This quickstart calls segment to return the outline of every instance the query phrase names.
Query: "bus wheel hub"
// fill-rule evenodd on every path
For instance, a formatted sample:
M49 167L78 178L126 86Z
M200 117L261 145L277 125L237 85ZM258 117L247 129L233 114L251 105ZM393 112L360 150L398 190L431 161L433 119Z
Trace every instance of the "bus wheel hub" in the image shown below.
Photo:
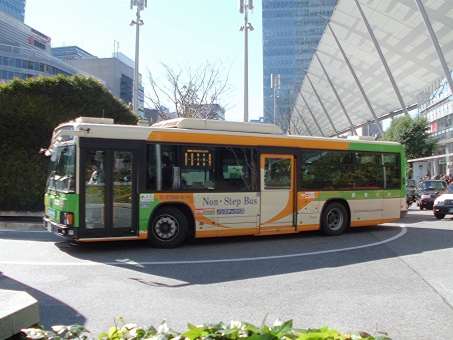
M164 239L168 239L174 236L177 230L177 228L176 221L168 217L164 217L166 218L162 218L156 223L155 232L159 238Z

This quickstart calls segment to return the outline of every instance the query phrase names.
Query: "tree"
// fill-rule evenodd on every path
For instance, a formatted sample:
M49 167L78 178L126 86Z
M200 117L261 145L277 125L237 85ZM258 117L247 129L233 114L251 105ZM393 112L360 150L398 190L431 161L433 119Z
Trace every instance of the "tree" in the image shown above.
M163 79L158 79L149 71L149 79L151 90L146 96L150 107L154 108L162 119L172 118L169 110L175 112L177 117L212 119L217 119L228 109L235 105L232 105L229 97L235 89L228 84L229 74L229 70L226 70L222 63L218 63L212 64L207 61L205 65L194 68L187 64L183 67L179 66L174 70L168 64L161 63L164 70L163 75ZM222 107L218 104L222 102Z
M66 77L60 75L55 77L46 77L30 78L24 81L17 79L8 84L0 84L0 209L4 211L39 211L43 209L43 199L49 159L38 153L40 148L48 148L53 130L59 124L83 116L114 118L115 123L136 124L138 119L122 101L114 97L106 87L95 79L78 76Z
M394 119L389 127L381 138L381 140L400 142L404 147L407 159L411 159L431 156L437 147L437 143L429 133L428 130L429 123L426 117L420 116L413 118L410 116L403 116Z

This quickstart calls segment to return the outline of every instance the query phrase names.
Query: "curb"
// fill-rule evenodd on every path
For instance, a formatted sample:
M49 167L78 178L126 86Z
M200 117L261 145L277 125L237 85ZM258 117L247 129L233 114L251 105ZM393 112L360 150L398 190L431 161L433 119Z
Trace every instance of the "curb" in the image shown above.
M45 228L43 227L43 223L29 222L0 222L0 231L3 230L27 230L32 231L34 230L45 231Z
M26 230L30 231L37 230L41 231L45 230L43 225L42 218L44 216L44 212L37 212L15 211L0 211L0 230Z
M41 218L45 216L44 212L39 211L39 212L18 211L17 211L0 211L0 217L13 218Z

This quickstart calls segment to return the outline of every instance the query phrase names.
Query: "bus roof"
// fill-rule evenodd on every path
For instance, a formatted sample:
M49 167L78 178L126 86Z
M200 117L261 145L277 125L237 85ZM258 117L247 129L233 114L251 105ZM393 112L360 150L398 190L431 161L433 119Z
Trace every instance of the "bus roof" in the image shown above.
M253 133L276 134L283 134L282 130L277 125L273 124L254 123L246 122L236 122L215 120L186 118L179 118L175 119L167 120L153 124L152 127L178 128L181 129L209 130L218 131L246 132Z
M140 140L167 142L201 143L252 146L263 145L279 147L300 147L318 149L346 150L350 149L373 151L392 150L399 150L396 152L404 152L400 143L385 141L374 141L364 136L348 138L288 135L283 134L278 126L272 124L250 123L182 118L163 121L149 126L108 124L112 122L102 118L98 121L92 117L81 117L73 121L61 124L55 129L52 139L52 144L62 136L75 136L89 138L102 138Z

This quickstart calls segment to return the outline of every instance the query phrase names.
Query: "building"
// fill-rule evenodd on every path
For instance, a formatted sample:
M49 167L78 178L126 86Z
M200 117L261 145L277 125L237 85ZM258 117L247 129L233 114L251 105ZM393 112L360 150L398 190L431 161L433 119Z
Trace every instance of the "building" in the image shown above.
M25 1L0 0L1 9L0 14L0 82L9 82L14 78L24 79L40 76L53 76L59 74L66 76L78 75L91 76L102 82L112 93L116 97L121 99L126 103L132 103L133 97L134 62L120 53L116 53L114 57L110 58L100 59L77 46L51 47L51 38L35 29L28 26L21 21L3 11L4 8L18 8L18 4L22 4L25 9ZM144 98L143 86L139 85L139 104L141 108L139 114L143 116ZM141 80L139 76L140 85Z
M225 120L225 109L218 104L212 104L188 103L183 105L182 104L182 109L181 116L188 118L206 119L221 120Z
M74 74L89 75L84 72L56 58L51 55L51 38L33 28L26 25L21 21L1 11L0 12L0 82L9 82L14 78L25 79L38 76L52 76L58 74L69 76Z
M51 48L51 54L58 59L66 61L67 60L76 60L83 59L98 58L96 57L77 46L64 46L62 47L55 47Z
M118 52L113 54L112 58L88 58L70 59L65 61L67 64L79 69L100 79L104 82L106 87L110 90L115 97L119 98L127 104L133 105L133 96L134 66L134 62L123 54ZM141 85L141 76L139 73L138 100L138 104L139 108L138 112L141 117L145 117L144 104L144 89ZM78 48L78 52L83 50Z
M1 11L10 16L22 22L24 22L26 0L0 0L0 11Z
M438 147L436 155L422 158L409 160L413 165L413 178L418 181L426 175L433 176L438 175L453 174L453 101L452 92L445 78L436 81L432 84L426 87L418 96L418 102L419 114L427 117L430 124L430 133L438 143ZM453 78L453 71L451 75Z
M203 119L225 120L225 109L221 106L218 104L201 104L198 109L200 113L201 117L203 117Z
M281 86L278 92L276 115L276 122L283 130L287 129L289 117L299 89L304 77L304 70L308 68L313 56L312 48L316 48L326 27L326 22L318 16L318 14L329 18L338 0L311 1L307 0L262 0L263 42L264 116L266 123L274 123L274 92L271 86L271 74L280 74Z

